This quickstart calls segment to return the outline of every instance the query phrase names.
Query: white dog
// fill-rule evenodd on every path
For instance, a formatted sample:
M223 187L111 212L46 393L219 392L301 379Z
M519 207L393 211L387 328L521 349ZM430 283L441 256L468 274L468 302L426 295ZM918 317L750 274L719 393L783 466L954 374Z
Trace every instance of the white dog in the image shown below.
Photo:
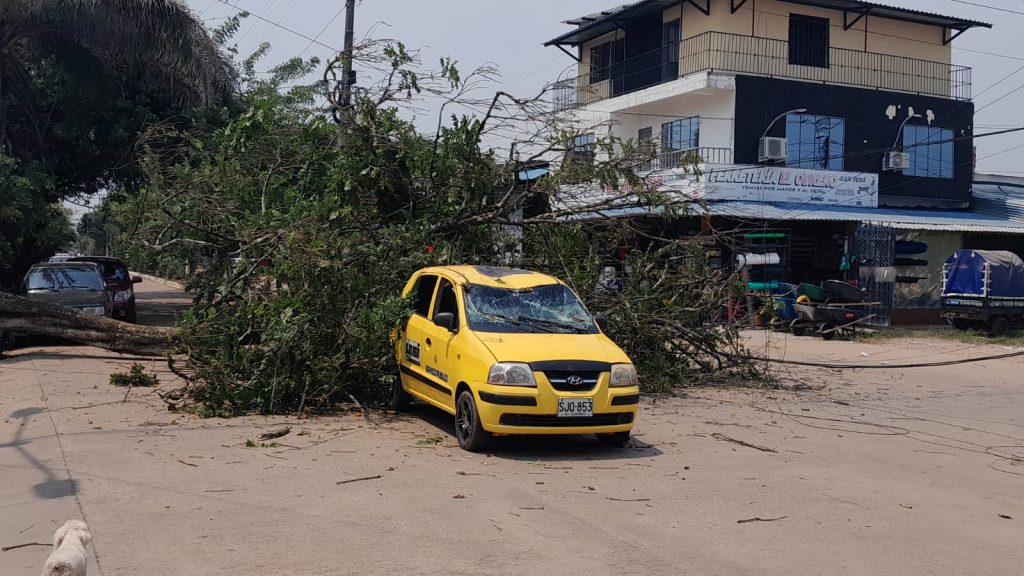
M86 524L78 520L69 520L54 533L53 549L44 566L42 576L86 576L87 559L86 546L91 542L91 535Z

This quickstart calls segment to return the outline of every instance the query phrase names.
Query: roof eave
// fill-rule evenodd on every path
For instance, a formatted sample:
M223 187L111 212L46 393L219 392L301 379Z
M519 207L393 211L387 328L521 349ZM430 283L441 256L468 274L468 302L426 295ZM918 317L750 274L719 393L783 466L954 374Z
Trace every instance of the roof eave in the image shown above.
M983 28L990 29L994 26L990 23L947 16L945 15L878 4L863 2L862 11L883 18L956 30L963 32L973 28ZM655 0L641 0L617 12L610 12L601 18L590 20L581 18L565 21L567 23L587 20L575 29L559 36L544 43L543 46L576 46L603 34L599 34L576 40L572 39L585 33L601 24L612 21L614 18L624 16L655 2ZM828 6L812 0L781 0L788 3L813 6L840 11L850 11L836 6ZM886 15L879 15L876 11L883 11ZM925 19L938 20L940 22L933 22Z

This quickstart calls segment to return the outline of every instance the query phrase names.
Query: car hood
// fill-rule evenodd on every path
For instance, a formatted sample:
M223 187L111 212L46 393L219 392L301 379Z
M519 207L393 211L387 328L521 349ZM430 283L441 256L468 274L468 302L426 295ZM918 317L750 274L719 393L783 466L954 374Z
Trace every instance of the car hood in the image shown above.
M84 290L66 291L30 290L27 295L30 300L38 301L74 307L82 307L101 306L105 304L107 297L105 291L90 291Z
M584 360L613 363L629 363L629 358L621 349L603 334L529 334L483 333L477 332L477 336L493 355L498 362L522 362L526 363L555 360Z

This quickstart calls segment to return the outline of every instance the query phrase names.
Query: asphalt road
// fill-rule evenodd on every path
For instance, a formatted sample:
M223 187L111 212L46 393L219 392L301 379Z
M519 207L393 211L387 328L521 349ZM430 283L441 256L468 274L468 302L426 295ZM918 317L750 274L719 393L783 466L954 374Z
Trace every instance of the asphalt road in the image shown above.
M694 388L675 398L646 398L631 447L606 449L587 437L503 440L489 454L469 454L457 448L448 418L422 407L400 417L377 412L313 418L253 417L202 420L188 414L169 412L153 391L110 387L107 375L133 360L85 347L22 349L0 364L0 546L49 541L54 529L67 518L85 518L94 534L89 575L472 574L658 574L855 575L1012 574L1024 567L1024 396L1021 358L922 370L795 371L777 374L782 383L800 390ZM921 340L852 343L756 333L751 342L788 358L865 363L942 360L1005 352L1001 347ZM37 575L49 550L28 546L0 554L0 575ZM170 306L179 298L142 285L139 305ZM144 360L168 389L180 385L158 360ZM284 438L261 442L259 433L290 425Z
M154 326L173 326L175 314L186 310L191 303L190 297L178 289L150 280L145 280L141 283L135 285L137 308L137 319L139 324Z

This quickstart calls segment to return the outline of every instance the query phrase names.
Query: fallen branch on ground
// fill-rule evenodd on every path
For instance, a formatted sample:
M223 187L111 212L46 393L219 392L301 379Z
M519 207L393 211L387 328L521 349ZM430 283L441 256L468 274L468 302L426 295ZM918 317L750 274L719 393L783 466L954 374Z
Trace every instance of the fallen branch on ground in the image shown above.
M765 452L777 453L777 450L771 448L750 443L740 440L718 433L714 433L710 435L717 440L726 441Z
M262 440L268 440L282 437L290 433L292 427L285 427L283 428L263 433L258 437Z
M33 543L28 543L11 546L4 547L0 548L0 551L6 552L7 551L25 547L32 546L52 546L48 543L44 543L32 542Z
M746 519L738 520L737 523L739 524L755 522L772 522L788 518L788 516L781 516L783 517L771 518L763 518L757 517Z
M346 480L336 482L337 485L347 484L350 483L362 481L382 478L382 475L375 475L373 476L363 477Z

